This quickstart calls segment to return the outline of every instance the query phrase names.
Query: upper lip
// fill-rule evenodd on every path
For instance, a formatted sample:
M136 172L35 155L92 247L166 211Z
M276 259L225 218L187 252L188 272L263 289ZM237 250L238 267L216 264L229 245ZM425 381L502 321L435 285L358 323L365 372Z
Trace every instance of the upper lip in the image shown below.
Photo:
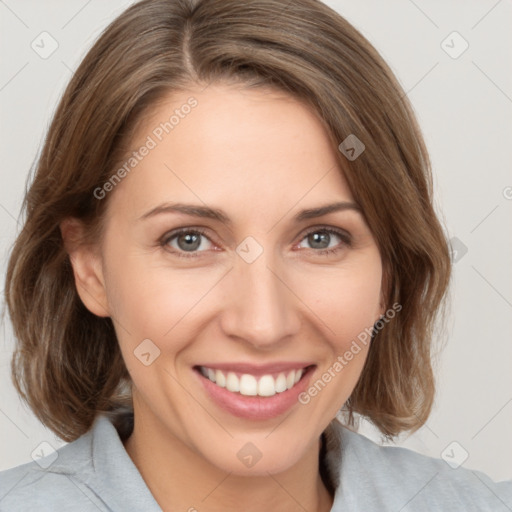
M236 363L226 362L224 363L206 363L196 366L201 366L207 368L220 370L224 372L232 371L233 372L245 374L250 374L255 376L259 376L267 374L285 372L298 369L304 369L314 364L310 362L278 362L262 365L257 365L249 363Z

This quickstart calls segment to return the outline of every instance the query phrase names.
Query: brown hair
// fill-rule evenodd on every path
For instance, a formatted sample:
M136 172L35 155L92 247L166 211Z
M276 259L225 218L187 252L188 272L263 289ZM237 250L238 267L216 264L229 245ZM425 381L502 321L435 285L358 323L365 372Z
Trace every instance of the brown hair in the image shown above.
M339 14L316 0L297 0L287 3L277 0L144 0L132 6L111 23L84 58L67 87L54 116L32 182L23 203L24 225L10 254L4 295L18 342L12 360L12 376L15 387L42 423L68 442L88 431L97 414L130 405L130 378L122 359L111 318L97 317L86 309L76 291L72 269L59 227L63 219L76 216L88 226L88 244L100 238L108 197L99 201L92 192L107 181L145 113L171 91L186 90L187 86L225 81L251 87L271 87L287 93L311 106L324 124L335 148L351 133L364 143L365 151L353 161L338 151L340 163L355 200L361 207L380 250L386 278L386 304L400 303L402 310L374 336L362 374L346 405L352 422L355 412L370 419L387 437L419 428L429 416L434 396L431 350L435 320L442 309L451 271L448 245L432 204L432 180L428 154L407 97L391 71L372 45Z

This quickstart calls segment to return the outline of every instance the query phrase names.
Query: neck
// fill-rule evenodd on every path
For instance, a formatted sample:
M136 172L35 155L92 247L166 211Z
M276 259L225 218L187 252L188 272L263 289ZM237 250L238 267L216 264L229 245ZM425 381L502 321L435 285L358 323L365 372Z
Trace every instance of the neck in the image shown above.
M144 416L144 422L137 422L135 413L134 429L130 437L124 441L125 449L138 469L151 492L163 511L180 510L208 512L225 512L243 510L247 512L258 512L270 510L278 510L284 512L300 509L321 512L329 512L332 506L333 498L322 481L319 469L320 440L312 446L294 466L282 472L265 476L241 476L226 472L211 464L173 435L152 417Z

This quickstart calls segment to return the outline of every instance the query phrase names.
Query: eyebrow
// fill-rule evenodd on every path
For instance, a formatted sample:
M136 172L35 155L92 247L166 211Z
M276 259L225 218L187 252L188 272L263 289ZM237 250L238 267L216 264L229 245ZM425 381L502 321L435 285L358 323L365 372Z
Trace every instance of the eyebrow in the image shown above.
M226 225L231 226L232 221L227 214L220 209L197 205L178 203L163 203L142 215L138 220L144 220L165 213L179 213L195 217L206 218L217 220ZM362 213L361 207L355 203L351 202L342 201L334 203L300 211L294 218L294 221L298 222L309 219L320 217L334 212L351 210Z

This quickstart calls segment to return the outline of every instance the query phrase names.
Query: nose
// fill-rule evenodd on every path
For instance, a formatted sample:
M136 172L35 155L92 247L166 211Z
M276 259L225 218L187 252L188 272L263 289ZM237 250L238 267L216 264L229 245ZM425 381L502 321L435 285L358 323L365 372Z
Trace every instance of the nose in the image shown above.
M276 346L290 340L299 330L301 321L300 312L297 306L300 302L293 292L293 287L287 281L288 273L283 271L282 266L275 266L265 251L255 262L249 263L238 257L234 269L229 273L227 287L228 298L221 314L221 326L225 335L242 340L256 348L263 350L275 349Z

